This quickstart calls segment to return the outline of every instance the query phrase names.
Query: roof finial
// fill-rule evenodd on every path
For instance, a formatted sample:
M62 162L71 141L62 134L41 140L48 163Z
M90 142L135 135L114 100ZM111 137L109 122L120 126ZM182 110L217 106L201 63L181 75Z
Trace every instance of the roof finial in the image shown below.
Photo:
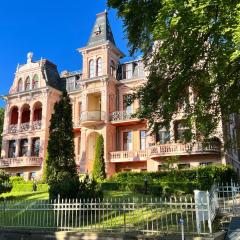
M33 52L28 52L27 57L27 63L31 63L32 61L33 56Z

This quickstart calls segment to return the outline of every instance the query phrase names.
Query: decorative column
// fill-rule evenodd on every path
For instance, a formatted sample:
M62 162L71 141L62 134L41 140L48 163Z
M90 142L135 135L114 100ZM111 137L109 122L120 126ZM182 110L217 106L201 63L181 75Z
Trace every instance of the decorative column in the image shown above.
M16 139L16 144L15 157L19 157L20 145L20 139Z
M8 104L6 104L4 115L4 122L3 133L7 133L9 128L10 120L10 109Z
M19 133L21 125L21 121L22 109L18 108L18 125L17 123L18 127L17 125L17 130Z
M31 152L32 148L31 150L32 144L32 139L30 136L28 139L28 149L27 156L30 157L31 156Z
M32 130L33 128L33 120L34 110L32 104L30 107L30 116L29 129Z

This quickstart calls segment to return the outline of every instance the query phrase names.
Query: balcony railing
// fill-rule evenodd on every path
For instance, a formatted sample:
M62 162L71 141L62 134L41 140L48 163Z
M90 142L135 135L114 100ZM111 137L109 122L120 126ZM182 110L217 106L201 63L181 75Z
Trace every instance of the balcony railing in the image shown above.
M20 128L18 128L18 124L13 124L9 125L8 132L8 133L12 134L10 133L25 132L31 130L40 130L42 126L42 121L40 120L36 120L38 121L33 121L32 126L31 128L30 122L25 123L21 123L20 126Z
M81 113L80 122L91 121L101 121L105 120L105 112L99 111L84 111Z
M185 144L180 143L164 144L152 146L146 149L147 150L129 151L122 151L110 152L110 161L113 162L119 162L140 161L146 160L149 158L154 158L162 156L188 155L195 154L219 154L221 150L221 147L219 143L206 143L197 142L193 143L189 143Z
M133 113L132 112L122 111L116 111L112 113L111 117L111 121L124 121L135 118L133 117Z
M146 150L140 150L136 151L122 151L110 152L110 156L111 162L123 162L136 161L140 161L147 160L148 156L148 151Z
M37 130L41 129L41 127L42 121L40 120L36 120L38 121L33 121L32 128L33 130Z
M24 123L21 123L20 126L20 132L24 132L29 130L30 128L30 123L28 122Z
M181 155L200 154L215 153L219 153L221 149L221 147L219 143L211 142L201 143L203 142L195 142L191 143L185 143L187 144L179 143L164 144L153 146L149 149L149 155L150 157L159 156L164 156Z
M8 132L11 133L17 133L18 127L18 125L16 124L11 124L9 127Z
M15 158L4 158L0 160L0 168L18 167L33 166L41 166L42 162L42 158L40 157L19 157Z

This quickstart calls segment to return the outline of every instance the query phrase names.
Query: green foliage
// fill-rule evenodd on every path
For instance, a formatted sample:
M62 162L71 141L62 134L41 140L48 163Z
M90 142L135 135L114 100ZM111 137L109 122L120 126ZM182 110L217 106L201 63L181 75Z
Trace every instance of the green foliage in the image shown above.
M102 135L99 135L97 138L96 142L95 153L95 157L94 161L92 174L93 178L97 181L103 181L106 177L105 169L104 152L104 140Z
M0 108L0 151L1 153L2 143L2 135L3 131L4 117L4 109L2 108Z
M223 165L211 165L213 166L198 167L200 168L185 170L179 170L175 169L170 171L156 172L141 172L137 173L131 172L124 172L116 174L109 179L107 183L102 183L102 188L105 190L120 190L133 191L139 193L144 193L144 179L148 179L148 193L153 195L160 196L187 194L193 193L193 189L207 190L211 187L214 182L221 183L228 183L232 180L237 182L237 175L234 171L232 167Z
M75 198L78 196L80 181L79 183L79 179L77 175L73 175L70 173L66 171L64 172L60 172L53 178L49 178L48 183L49 181L49 197L50 199L54 199L58 198L58 195L61 198L67 199L71 198Z
M239 96L240 88L239 80L240 66L240 52L239 48L240 42L240 6L239 1L225 0L214 1L210 0L173 1L169 0L149 1L142 0L138 1L132 0L127 1L117 0L108 0L108 6L117 10L117 15L123 19L126 37L128 38L132 54L141 51L149 73L147 83L138 89L130 101L138 98L142 104L138 114L139 118L145 118L149 120L149 127L155 126L157 122L155 118L163 120L162 125L168 127L174 114L179 111L179 106L184 106L186 122L190 127L196 121L197 132L207 137L215 131L221 116L228 119L229 113L239 113L240 100ZM194 93L194 103L189 101L189 96Z
M47 181L47 169L48 171L47 167L48 157L48 153L46 153L46 157L43 163L43 171L42 180L45 184Z
M33 182L27 182L17 183L17 182L13 184L12 192L32 192L33 188ZM48 185L46 184L37 184L37 192L43 192L48 191Z
M96 179L90 178L87 174L84 179L80 181L79 191L78 194L78 198L85 199L98 198L102 199L103 197L103 193L101 189L100 184L99 186L95 180Z
M46 179L49 185L49 192L50 198L56 198L59 194L63 197L73 198L77 196L79 184L79 180L77 174L74 151L73 131L72 114L72 108L69 96L65 90L59 102L55 103L54 108L54 113L52 114L50 127L49 130L48 155L46 159Z
M168 170L173 170L174 168L174 164L179 162L179 157L177 156L171 156L173 157L168 157L162 166L163 169Z
M14 184L12 185L19 183L25 183L25 181L23 177L17 176L11 176L10 179L11 184Z
M0 170L0 195L1 193L10 192L12 188L12 184L11 184L9 175L4 171L2 170Z

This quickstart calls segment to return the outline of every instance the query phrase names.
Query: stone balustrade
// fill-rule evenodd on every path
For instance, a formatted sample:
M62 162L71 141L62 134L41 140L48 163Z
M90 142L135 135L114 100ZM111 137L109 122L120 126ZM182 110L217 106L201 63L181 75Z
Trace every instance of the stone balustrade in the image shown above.
M135 118L133 117L133 113L132 112L122 111L116 111L111 114L111 119L109 120L114 121L124 121Z
M110 162L118 162L139 161L146 160L149 158L154 158L162 156L188 155L193 154L219 154L221 150L221 147L219 143L215 142L208 142L204 143L200 142L194 142L192 143L185 143L187 144L180 143L176 143L164 144L152 146L146 149L147 150L127 151L120 151L110 152Z
M9 134L13 134L19 132L26 132L32 130L40 130L42 127L42 122L41 120L37 120L32 122L32 126L31 127L30 122L22 123L21 123L19 128L18 129L18 124L13 124L9 125L8 132Z
M91 121L101 121L105 120L105 112L99 111L85 111L81 112L80 122Z
M23 156L25 157L8 158L6 158L0 159L0 168L18 167L35 166L41 166L42 162L42 158L40 157L29 157Z

